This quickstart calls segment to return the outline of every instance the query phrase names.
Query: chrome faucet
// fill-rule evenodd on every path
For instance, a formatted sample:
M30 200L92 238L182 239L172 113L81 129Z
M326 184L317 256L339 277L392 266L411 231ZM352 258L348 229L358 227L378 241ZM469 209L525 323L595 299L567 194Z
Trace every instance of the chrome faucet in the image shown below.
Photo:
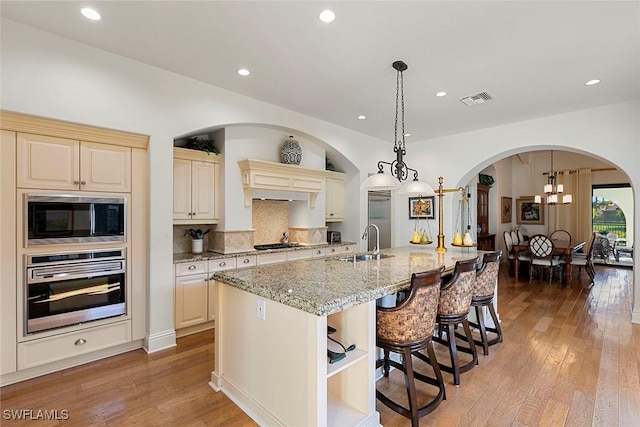
M362 236L362 239L367 239L367 242L369 242L369 228L372 227L376 230L376 244L372 252L372 254L376 256L379 260L380 250L379 234L380 234L378 226L372 223L367 225Z

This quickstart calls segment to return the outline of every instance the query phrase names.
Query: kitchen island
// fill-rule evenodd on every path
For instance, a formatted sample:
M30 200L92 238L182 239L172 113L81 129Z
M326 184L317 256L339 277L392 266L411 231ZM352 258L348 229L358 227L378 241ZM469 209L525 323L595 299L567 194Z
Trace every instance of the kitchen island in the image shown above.
M408 288L411 274L444 266L446 270L452 271L456 261L477 257L482 252L453 250L441 255L429 247L412 246L383 250L379 260L354 261L352 256L293 262L215 273L216 313L215 366L210 385L217 391L222 391L260 425L316 426L379 425L379 415L375 409L375 300ZM346 345L355 344L356 349L347 353L347 358L333 364L327 362L327 324L338 330L333 336Z

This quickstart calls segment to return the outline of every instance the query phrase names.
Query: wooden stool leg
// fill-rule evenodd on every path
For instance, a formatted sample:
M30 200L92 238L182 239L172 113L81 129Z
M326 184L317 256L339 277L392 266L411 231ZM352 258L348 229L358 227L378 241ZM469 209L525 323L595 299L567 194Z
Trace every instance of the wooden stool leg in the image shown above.
M478 325L480 332L481 341L483 349L483 355L489 355L488 348L488 341L487 334L484 317L483 308L482 306L475 306L476 316L478 323Z
M389 376L390 367L389 362L390 352L388 349L384 349L383 352L384 353L383 360L383 374L384 378Z
M437 362L436 355L433 346L432 342L430 342L427 347L427 351L430 364L434 371L435 377L439 387L443 394L443 400L446 400L446 392L445 388L444 381L439 365Z
M405 381L408 397L409 408L411 415L411 423L412 427L419 427L419 422L417 398L417 394L415 386L415 382L413 369L411 349L407 346L404 350L403 360L405 368Z
M444 325L447 336L447 342L449 350L452 370L455 385L460 385L460 377L459 364L457 352L457 348L455 340L455 332L452 326L448 321Z
M498 337L498 341L496 342L502 342L503 340L502 332L497 314L493 305L494 304L489 304L488 307L491 317L495 326L496 333Z
M478 365L478 359L477 352L471 331L470 326L467 319L465 318L462 322L463 326L471 352L473 360L474 361L472 362Z

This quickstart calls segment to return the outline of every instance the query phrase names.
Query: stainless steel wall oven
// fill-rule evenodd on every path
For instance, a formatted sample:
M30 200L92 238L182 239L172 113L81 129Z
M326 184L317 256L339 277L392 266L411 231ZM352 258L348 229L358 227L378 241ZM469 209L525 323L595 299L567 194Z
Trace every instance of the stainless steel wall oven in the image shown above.
M102 250L48 254L25 255L26 274L25 287L25 329L27 334L126 314L126 249L106 249Z

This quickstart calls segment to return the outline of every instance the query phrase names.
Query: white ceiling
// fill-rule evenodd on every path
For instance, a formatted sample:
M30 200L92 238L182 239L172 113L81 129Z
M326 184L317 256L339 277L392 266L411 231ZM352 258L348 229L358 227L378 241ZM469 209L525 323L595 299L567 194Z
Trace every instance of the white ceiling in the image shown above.
M410 142L640 98L640 1L471 1L351 1L323 2L319 1L199 2L171 1L104 2L88 1L1 1L1 16L95 47L393 142L396 75L391 65L394 60L403 60L410 66L404 75L406 118L406 131L411 133ZM457 98L488 90L496 100L467 108ZM102 21L91 22L80 15L79 8L90 4L102 14ZM321 23L316 16L327 7L338 16L332 24ZM242 66L251 69L251 77L241 78L234 71ZM596 86L584 86L585 81L596 78L603 81ZM436 99L435 92L445 90L449 96ZM366 114L368 120L357 120L358 114Z

